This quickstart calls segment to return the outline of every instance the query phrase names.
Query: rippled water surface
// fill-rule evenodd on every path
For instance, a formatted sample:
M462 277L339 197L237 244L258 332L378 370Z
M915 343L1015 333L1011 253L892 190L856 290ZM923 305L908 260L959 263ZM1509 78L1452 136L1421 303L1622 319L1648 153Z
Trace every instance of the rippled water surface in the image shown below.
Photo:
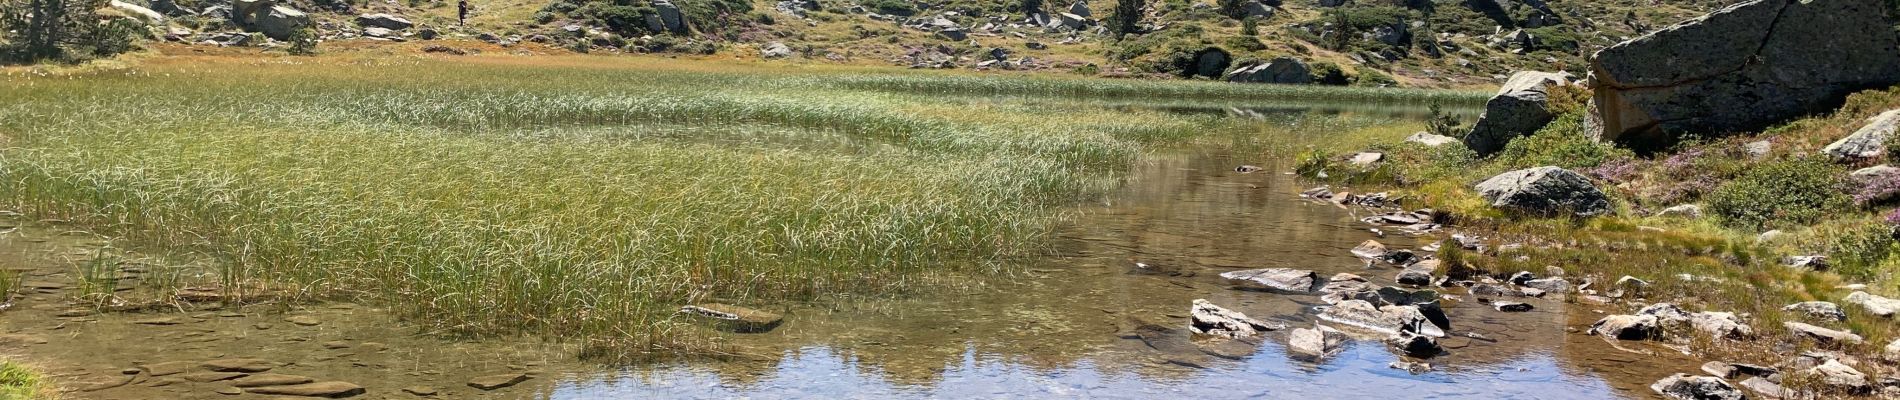
M1558 299L1530 299L1539 309L1526 313L1501 313L1476 303L1449 305L1454 336L1443 341L1450 354L1427 360L1436 370L1419 375L1387 366L1404 358L1371 336L1352 342L1340 353L1316 362L1296 361L1284 348L1285 332L1270 332L1262 344L1236 351L1207 351L1192 343L1185 329L1189 302L1200 297L1253 316L1299 326L1313 326L1318 297L1236 290L1216 275L1242 268L1283 267L1316 270L1323 277L1347 271L1390 286L1396 269L1368 266L1347 251L1364 240L1377 239L1396 247L1413 247L1430 238L1377 237L1358 222L1354 210L1300 200L1301 184L1283 172L1285 165L1248 175L1232 171L1236 164L1263 162L1192 151L1158 156L1138 168L1124 187L1101 203L1084 207L1082 217L1059 234L1059 257L1043 261L1018 280L983 293L946 299L900 299L829 310L792 310L787 324L770 333L732 337L736 345L765 352L748 360L637 367L611 374L573 374L554 386L552 398L725 398L729 397L1130 398L1362 398L1367 395L1430 398L1597 399L1646 395L1646 382L1666 370L1563 327L1582 307L1568 308ZM1175 338L1143 338L1129 333L1142 323L1172 327Z

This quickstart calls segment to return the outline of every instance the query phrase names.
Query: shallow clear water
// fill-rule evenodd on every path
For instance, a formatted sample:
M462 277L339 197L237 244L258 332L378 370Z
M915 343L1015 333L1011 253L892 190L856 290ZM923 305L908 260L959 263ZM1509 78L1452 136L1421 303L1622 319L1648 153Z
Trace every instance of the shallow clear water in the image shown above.
M1378 238L1359 224L1353 210L1299 199L1300 183L1275 168L1247 175L1232 171L1235 165L1264 161L1233 158L1220 153L1187 153L1158 156L1138 168L1124 187L1100 203L1085 207L1076 222L1059 233L1057 257L1033 265L1023 277L989 290L947 298L877 300L858 307L791 310L787 323L770 333L731 336L732 343L749 351L742 361L686 363L635 367L613 373L568 375L552 386L550 398L1149 398L1183 396L1198 398L1360 398L1368 395L1431 398L1596 399L1647 395L1640 389L1669 367L1638 362L1594 338L1564 331L1573 311L1557 300L1532 299L1536 312L1506 314L1475 303L1448 306L1455 336L1442 341L1450 353L1428 360L1436 370L1417 375L1387 366L1404 358L1371 336L1352 342L1343 352L1316 362L1297 361L1284 350L1285 332L1271 332L1261 345L1217 357L1184 341L1145 340L1127 333L1143 322L1173 328L1172 334L1185 341L1188 304L1199 297L1261 319L1274 319L1296 327L1313 325L1316 296L1275 294L1233 289L1216 275L1240 268L1284 267L1317 270L1322 277L1347 271L1390 286L1396 269L1367 266L1347 250L1373 237L1395 247L1413 247L1421 240L1394 236ZM1149 271L1133 267L1136 262L1151 264Z
M1207 148L1161 153L1131 168L1122 187L1097 201L1074 206L1072 222L1058 230L1049 257L1014 264L1013 275L934 295L854 299L770 310L786 314L786 323L767 333L724 335L736 354L724 361L696 360L607 369L573 359L573 345L523 339L444 343L374 307L336 304L294 308L270 305L178 315L123 313L68 316L77 265L106 253L103 242L46 228L0 235L0 268L20 270L33 287L0 321L0 334L23 335L43 342L17 346L17 337L0 337L0 355L23 355L72 388L124 384L66 394L72 399L226 398L213 392L223 383L169 382L166 378L119 374L126 367L170 361L256 356L282 364L274 372L353 382L369 389L366 398L415 398L397 388L423 386L441 390L441 398L611 399L624 398L1360 398L1371 396L1413 398L1588 399L1650 397L1647 384L1670 373L1691 371L1697 363L1661 349L1645 356L1615 349L1598 338L1571 331L1598 318L1594 309L1555 298L1525 300L1537 309L1527 313L1499 313L1455 291L1446 306L1454 334L1441 342L1449 353L1427 360L1409 360L1368 334L1318 362L1297 360L1285 351L1286 332L1269 332L1255 345L1198 341L1186 332L1189 305L1195 298L1294 327L1314 326L1318 297L1237 290L1217 275L1243 268L1281 267L1314 270L1322 277L1344 272L1390 286L1397 269L1368 266L1347 251L1364 240L1377 239L1395 248L1413 248L1437 238L1379 237L1357 220L1367 211L1300 199L1304 184L1288 174L1282 156ZM476 376L532 372L534 379L496 392L471 389L464 384ZM1421 375L1387 367L1395 361L1423 361L1435 367ZM315 317L324 323L310 327L286 323L285 314ZM1233 171L1243 163L1267 168L1254 174ZM131 273L127 282L159 277ZM149 324L151 318L173 318L175 323Z

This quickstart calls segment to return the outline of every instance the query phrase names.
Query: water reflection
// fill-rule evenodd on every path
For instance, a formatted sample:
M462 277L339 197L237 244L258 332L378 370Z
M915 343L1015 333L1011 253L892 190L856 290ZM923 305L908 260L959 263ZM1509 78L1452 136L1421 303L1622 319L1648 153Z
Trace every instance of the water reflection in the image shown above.
M1283 347L1285 332L1272 332L1257 346L1202 348L1186 336L1187 307L1200 297L1255 317L1300 326L1313 326L1316 297L1235 290L1216 275L1239 268L1284 267L1314 270L1325 276L1348 271L1382 285L1393 285L1393 268L1369 268L1347 250L1374 235L1357 224L1354 210L1298 200L1300 184L1278 165L1250 175L1233 172L1235 164L1271 164L1217 153L1159 155L1137 167L1121 190L1084 209L1085 217L1058 233L1055 257L1027 266L1024 276L972 295L868 301L792 311L787 323L771 333L729 336L750 360L642 366L603 375L574 375L554 385L554 398L890 398L894 397L1147 398L1182 395L1207 398L1341 398L1380 395L1437 398L1599 399L1633 395L1666 368L1631 360L1593 339L1563 330L1572 318L1560 300L1532 299L1536 312L1500 313L1478 304L1448 303L1454 336L1441 341L1450 353L1430 360L1437 370L1417 376L1387 365L1402 358L1376 340L1355 342L1341 353L1316 364L1293 360ZM1379 240L1402 249L1420 245L1416 239L1390 236ZM1611 382L1592 371L1618 370Z

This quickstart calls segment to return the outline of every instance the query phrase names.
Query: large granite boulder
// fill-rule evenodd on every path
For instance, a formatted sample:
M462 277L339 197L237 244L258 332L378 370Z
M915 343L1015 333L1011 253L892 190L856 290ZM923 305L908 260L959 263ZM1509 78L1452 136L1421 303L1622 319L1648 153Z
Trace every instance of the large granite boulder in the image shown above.
M1611 212L1610 205L1605 195L1584 176L1552 165L1507 172L1487 179L1474 187L1494 207L1541 215L1553 215L1568 213L1579 216L1594 216Z
M1825 147L1822 152L1833 159L1845 161L1854 161L1882 156L1885 152L1885 143L1900 126L1900 109L1887 111L1870 118L1867 124L1853 133Z
M1612 46L1597 53L1591 65L1595 89L1589 128L1602 139L1623 143L1641 149L1659 149L1673 144L1684 134L1718 134L1752 131L1795 117L1839 107L1847 94L1863 89L1884 88L1900 82L1900 39L1891 31L1894 22L1885 0L1756 0L1727 7L1705 16Z
M273 39L280 40L289 40L293 33L298 30L312 25L312 20L308 15L296 9L281 5L271 7L256 17L255 24L256 30Z
M1466 146L1482 156L1501 151L1510 140L1533 133L1553 120L1557 116L1549 109L1548 95L1549 87L1567 85L1569 81L1567 74L1530 71L1522 71L1514 74L1494 96L1487 102L1486 109L1463 140Z
M1245 83L1309 84L1313 82L1311 70L1307 64L1294 57L1277 57L1265 63L1240 67L1228 72L1224 79L1230 82Z

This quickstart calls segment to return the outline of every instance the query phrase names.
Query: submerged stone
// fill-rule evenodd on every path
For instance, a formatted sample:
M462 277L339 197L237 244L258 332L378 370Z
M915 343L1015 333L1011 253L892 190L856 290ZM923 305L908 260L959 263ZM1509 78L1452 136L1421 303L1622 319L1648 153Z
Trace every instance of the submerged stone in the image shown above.
M729 330L740 333L760 333L772 330L782 322L783 317L777 314L748 308L716 303L684 306L680 309L681 313L696 315L715 319L721 321L724 327Z

